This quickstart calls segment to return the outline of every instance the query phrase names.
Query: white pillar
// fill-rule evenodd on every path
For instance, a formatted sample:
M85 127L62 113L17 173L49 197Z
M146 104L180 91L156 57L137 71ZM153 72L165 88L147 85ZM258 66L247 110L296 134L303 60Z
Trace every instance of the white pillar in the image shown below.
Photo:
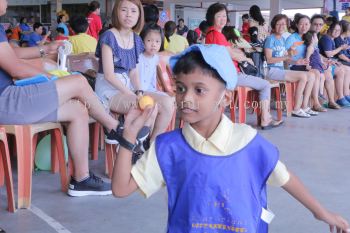
M271 21L273 17L277 14L283 13L282 12L281 0L270 0L270 21Z
M234 25L236 29L239 30L240 30L241 27L239 14L238 12L229 12L229 16L228 14L230 21L230 22L233 27Z

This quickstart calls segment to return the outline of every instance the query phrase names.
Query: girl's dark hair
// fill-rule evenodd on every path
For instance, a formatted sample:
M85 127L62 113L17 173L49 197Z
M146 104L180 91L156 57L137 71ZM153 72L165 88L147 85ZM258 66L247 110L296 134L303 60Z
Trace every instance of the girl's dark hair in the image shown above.
M64 16L63 14L59 15L57 17L57 22L58 24L61 23L62 19Z
M33 31L34 31L39 28L42 27L44 27L42 26L44 25L39 22L35 22L33 25Z
M251 42L256 43L258 40L258 28L256 27L250 27L248 31L248 32L250 36Z
M221 77L216 70L206 63L202 55L199 51L191 51L185 55L180 58L175 65L173 69L173 72L175 76L182 74L189 74L193 73L196 69L198 69L205 74L212 76L214 78L219 81L224 85L226 85L226 83Z
M198 38L199 38L198 34L194 31L193 30L189 30L187 33L187 37L186 37L189 44L189 45L196 44L197 44Z
M309 31L302 36L302 38L304 42L305 46L307 46L307 47L312 44L312 41L314 34L318 34L315 31L311 30Z
M206 33L209 27L209 26L206 20L203 20L199 25L199 27L200 31Z
M288 28L288 21L289 23L288 17L284 14L279 14L275 15L271 21L270 26L271 24L271 29L274 30L275 30L277 22L283 19L285 19L287 25L286 25Z
M159 17L159 11L158 7L152 4L150 5L146 5L143 7L144 11L145 23L158 23Z
M265 20L262 15L259 6L255 5L254 5L250 7L249 13L250 17L259 23L259 25L264 25L265 21Z
M166 38L169 43L170 41L170 36L172 36L174 34L177 27L176 23L173 21L169 21L165 23L164 28L164 32L165 38Z
M56 27L56 32L59 33L64 34L65 31L64 30L62 27L58 27L57 29Z
M299 23L301 19L308 19L311 25L311 20L309 16L298 13L296 14L295 14L293 22L294 22L293 25L292 29L297 33L299 32L297 26Z
M21 17L20 19L20 23L23 23L26 18L25 17Z
M160 34L161 38L161 44L160 51L163 51L164 49L164 34L162 29L158 24L154 23L148 23L147 25L146 23L143 29L140 34L141 39L144 41L146 37L151 31L158 32Z
M228 15L228 11L225 5L221 3L215 3L211 5L210 5L207 11L206 15L206 19L209 26L213 26L214 24L215 18L215 14L223 10L227 11L226 12L226 15Z
M93 12L98 9L100 8L100 3L97 1L93 1L88 4L88 8L89 12Z
M338 24L340 26L339 22L333 22L329 27L327 31L328 34L332 34L335 29L335 28ZM342 34L342 31L341 32Z
M239 38L236 34L234 29L236 28L233 26L224 26L222 30L222 34L224 35L227 40L232 42L235 43L239 40Z
M341 27L342 33L349 31L350 31L350 24L349 22L345 20L341 20L339 23Z
M73 16L70 20L70 25L73 30L76 34L83 33L85 33L87 30L89 26L88 20L87 20L85 16L79 15L75 15L77 16Z
M242 20L245 19L249 19L249 14L243 14L242 16Z

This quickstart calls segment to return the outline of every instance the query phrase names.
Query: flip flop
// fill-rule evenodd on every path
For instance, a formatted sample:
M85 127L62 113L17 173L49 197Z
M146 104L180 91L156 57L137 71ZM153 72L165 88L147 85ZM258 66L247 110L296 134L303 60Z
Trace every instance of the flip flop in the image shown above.
M267 126L261 126L262 131L263 130L267 130L278 127L282 125L284 121L283 120L279 121L272 120Z

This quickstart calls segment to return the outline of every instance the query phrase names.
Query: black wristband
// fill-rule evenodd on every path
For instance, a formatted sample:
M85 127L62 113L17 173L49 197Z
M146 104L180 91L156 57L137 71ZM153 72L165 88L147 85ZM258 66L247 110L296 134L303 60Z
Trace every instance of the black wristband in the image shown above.
M142 96L144 93L144 91L142 90L136 90L133 92L137 95L141 94Z
M117 135L117 137L116 138L120 146L121 146L130 151L134 153L135 151L136 145L130 142L123 137L124 136Z

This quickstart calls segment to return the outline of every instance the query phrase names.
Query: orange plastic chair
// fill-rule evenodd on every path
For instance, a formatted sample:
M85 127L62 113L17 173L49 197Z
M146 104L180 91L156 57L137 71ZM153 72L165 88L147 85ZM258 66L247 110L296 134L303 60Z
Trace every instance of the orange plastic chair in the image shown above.
M105 173L111 180L114 164L115 157L119 146L117 143L117 145L109 144L104 141L105 153ZM114 112L112 112L112 115L117 119L119 114ZM104 136L104 134L102 135ZM102 138L104 139L104 137Z
M246 111L249 106L250 108L252 103L259 103L259 96L257 91L252 89L248 87L244 87L238 86L234 91L232 100L230 108L230 114L232 122L236 122L236 113L235 113L237 102L238 100L238 123L246 123ZM282 120L282 108L279 103L281 103L280 87L278 82L270 81L272 93L275 95L277 106L277 120ZM253 106L255 113L256 111L258 126L261 122L261 109L259 105L256 108Z
M12 172L10 158L7 139L5 129L1 127L0 128L0 158L1 156L0 163L0 185L1 187L4 183L4 179L6 183L7 196L8 206L8 211L11 212L15 212L15 207L14 194L13 185Z
M286 100L286 104L285 102L286 107L287 117L290 117L294 107L295 103L295 99L294 99L296 87L297 87L297 83L295 82L293 83L285 81L286 82L279 82L280 86L284 86L285 88Z
M59 168L61 179L61 190L66 193L68 186L68 180L62 138L62 126L58 123L40 123L42 124L22 125L3 125L7 133L15 136L16 142L17 158L18 180L18 208L29 208L31 203L32 176L34 155L35 153L36 141L35 134L46 131L50 131L51 135L51 164L53 173L57 171L57 165Z

